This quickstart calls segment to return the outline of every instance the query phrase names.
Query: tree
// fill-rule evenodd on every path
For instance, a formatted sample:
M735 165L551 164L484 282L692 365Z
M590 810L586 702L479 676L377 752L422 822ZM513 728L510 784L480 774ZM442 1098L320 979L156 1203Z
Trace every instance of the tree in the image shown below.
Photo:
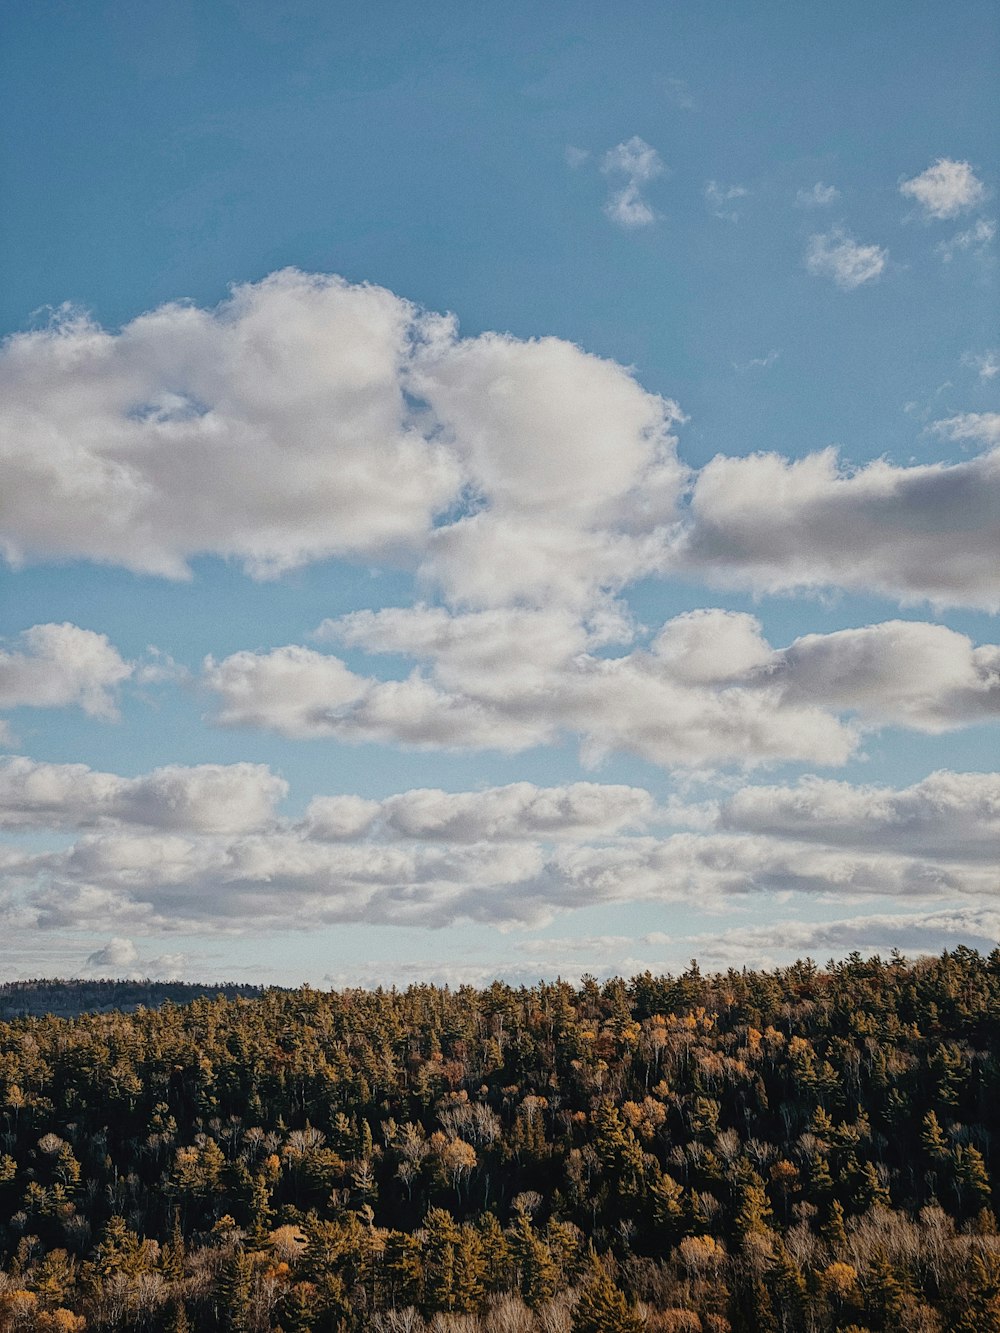
M592 1251L588 1274L572 1317L572 1333L642 1333L645 1322L615 1283L606 1265Z
M559 1276L555 1262L548 1248L535 1231L528 1215L520 1210L508 1234L508 1243L512 1261L518 1276L518 1285L522 1298L531 1309L537 1309L554 1294L557 1288Z

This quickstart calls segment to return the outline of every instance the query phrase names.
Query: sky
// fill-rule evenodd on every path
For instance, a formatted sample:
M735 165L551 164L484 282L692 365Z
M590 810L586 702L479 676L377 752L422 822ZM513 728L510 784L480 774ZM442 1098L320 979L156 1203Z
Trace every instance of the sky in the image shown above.
M777 965L803 957L995 947L1000 934L1000 359L996 76L1000 19L994 3L570 3L501 5L163 0L161 4L13 0L0 21L3 198L0 202L0 976L137 976L326 986L512 980Z

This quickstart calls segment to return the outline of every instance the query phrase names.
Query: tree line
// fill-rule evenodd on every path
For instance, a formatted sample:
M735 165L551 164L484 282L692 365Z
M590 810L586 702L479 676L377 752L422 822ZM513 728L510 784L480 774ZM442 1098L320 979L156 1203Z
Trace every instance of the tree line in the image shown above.
M0 1329L362 1333L819 1333L1000 1333L1000 1244L993 1209L1000 1079L1000 955L959 948L934 959L875 958L703 976L695 964L681 975L450 989L212 991L183 1004L0 1021Z

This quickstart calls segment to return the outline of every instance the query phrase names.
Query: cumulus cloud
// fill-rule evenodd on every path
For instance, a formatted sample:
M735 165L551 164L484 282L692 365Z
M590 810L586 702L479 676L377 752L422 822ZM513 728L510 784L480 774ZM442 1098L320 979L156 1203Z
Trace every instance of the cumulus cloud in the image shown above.
M964 413L933 423L933 429L938 433L956 441L970 441L981 444L992 449L1000 449L1000 412Z
M238 288L214 311L178 304L164 305L111 334L80 315L66 314L51 327L9 338L0 357L3 412L0 421L0 540L10 563L40 558L81 557L172 577L185 576L188 558L203 552L238 559L254 574L272 573L332 554L368 554L419 539L462 482L453 457L415 430L405 400L401 373L424 324L414 307L383 289L289 271Z
M287 783L264 766L245 763L227 765L209 764L191 767L167 766L133 779L96 771L82 764L43 763L19 756L4 756L0 758L0 826L10 828L82 828L116 824L136 824L162 829L201 832L237 832L267 825L274 817L276 804L287 794Z
M205 684L219 696L219 717L228 725L263 725L292 736L323 736L443 747L523 749L566 733L577 735L586 762L621 750L669 767L763 764L785 760L840 765L856 750L863 728L896 725L932 732L972 724L998 712L1000 648L981 646L941 625L897 621L825 635L806 635L782 649L767 644L756 617L713 609L687 613L666 623L649 646L611 656L598 653L584 626L563 613L521 612L451 614L440 608L416 607L357 613L323 624L321 634L376 653L406 654L419 662L406 682L369 680L350 700L328 698L325 674L338 683L346 669L338 659L302 649L276 649L283 674L301 660L301 673L287 676L287 688L274 689L273 654L241 653L209 668Z
M791 787L747 787L698 809L697 831L658 835L649 831L679 818L677 808L658 808L644 789L588 783L541 789L525 782L478 792L407 791L374 802L347 794L313 799L303 819L245 833L175 832L163 827L102 827L60 850L3 853L7 921L47 931L113 929L113 940L89 957L89 966L152 973L154 960L139 962L131 934L199 930L244 934L349 921L437 927L471 921L507 928L539 926L559 914L586 907L633 903L687 904L714 911L752 896L797 894L824 901L886 896L942 901L995 896L998 886L995 852L1000 832L1000 776L989 774L939 772L902 791L806 778Z
M453 320L419 310L384 289L289 270L238 288L215 310L167 304L111 334L76 315L8 340L0 353L0 550L11 563L71 556L118 564L143 572L183 578L194 555L210 554L236 559L258 577L331 556L406 560L455 599L492 603L502 598L586 597L647 571L685 483L671 430L682 418L676 404L643 390L628 370L553 337L526 342L497 333L461 340ZM620 159L639 180L656 173L645 150L624 145ZM506 571L500 590L493 587L501 562Z
M841 192L835 187L817 181L812 187L800 189L796 195L795 202L797 207L804 208L811 208L828 207L838 200Z
M850 474L829 450L794 461L776 454L713 460L693 478L677 459L674 430L684 419L676 403L644 390L629 370L554 337L524 341L496 333L461 339L453 321L420 311L385 290L287 271L242 288L216 310L163 306L112 335L74 316L8 341L0 354L0 541L9 561L80 556L179 577L199 552L233 557L258 576L329 555L403 560L448 603L461 608L562 608L580 617L598 614L609 596L640 577L684 570L715 582L771 591L830 586L866 588L900 598L995 608L1000 604L996 559L1000 466L996 452L965 464L898 467L879 461ZM59 626L35 628L21 645L0 653L0 699L69 698L96 712L113 712L114 687L130 670L99 635ZM324 677L310 692L336 713L364 696L389 731L406 714L428 716L438 706L418 679L375 693L345 667L302 649L281 649L269 657L270 692L281 696L283 672L301 682L309 667ZM628 141L611 161L647 180L656 172L647 145ZM952 417L948 430L990 445L992 413ZM236 700L239 656L227 660L226 697ZM248 721L255 703L249 695L224 721ZM251 663L255 688L264 688L259 654ZM291 696L286 732L303 711ZM265 698L269 718L281 704Z
M987 196L987 189L967 161L940 158L921 174L900 184L900 193L916 202L926 218L945 220L956 217L980 204Z
M868 850L878 849L943 858L957 857L963 860L995 861L1000 847L1000 774L937 772L903 790L874 785L856 785L809 776L790 787L746 786L719 805L716 823L719 829Z
M657 215L643 194L642 187L663 174L665 167L657 151L639 136L634 136L607 151L600 167L606 175L624 178L624 184L613 190L605 206L605 212L610 219L626 229L648 226L655 221Z
M85 966L91 975L125 979L156 978L166 980L176 980L182 975L186 961L185 955L177 953L142 959L133 939L117 935L108 940L107 944L87 956Z
M809 238L805 260L806 269L815 276L828 277L844 290L853 290L866 283L878 278L884 269L888 258L888 250L873 244L867 245L859 243L838 227L825 234L815 234Z
M86 960L88 966L99 968L129 968L138 958L138 951L133 941L125 937L112 937L106 945L91 953Z
M134 667L122 659L105 635L64 623L35 625L18 635L12 648L0 649L0 708L77 706L91 716L107 719L116 717L115 693L118 687L131 676Z
M650 822L655 807L650 793L641 788L583 782L556 788L540 788L526 781L479 792L449 793L437 790L414 790L388 799L382 805L382 816L386 829L403 837L454 842L507 841L529 838L570 839L604 836Z
M584 782L544 789L526 781L481 791L456 793L433 789L415 789L377 801L364 801L352 796L318 797L310 802L302 827L309 837L324 841L341 841L375 833L385 837L456 843L522 841L526 839L569 840L607 836L647 824L654 816L655 804L646 789Z
M699 472L691 499L690 522L674 548L677 562L711 581L767 592L826 587L865 588L905 600L1000 609L1000 450L965 462L898 467L880 459L853 472L841 467L835 450L828 449L794 461L776 454L716 458Z
M42 930L115 928L143 932L206 929L245 934L349 921L438 927L471 920L503 927L542 925L564 911L626 903L685 903L711 910L748 895L802 894L819 899L887 896L927 899L996 894L996 866L961 855L943 857L807 843L770 836L716 832L616 838L601 845L555 843L549 850L535 842L422 843L418 841L330 843L291 833L230 839L92 834L66 850L23 857L6 875L24 896L22 911Z

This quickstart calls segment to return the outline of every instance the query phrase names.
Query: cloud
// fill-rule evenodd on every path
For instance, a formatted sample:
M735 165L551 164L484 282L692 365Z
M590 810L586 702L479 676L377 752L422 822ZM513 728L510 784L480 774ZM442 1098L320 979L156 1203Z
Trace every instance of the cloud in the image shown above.
M410 419L402 383L405 365L427 322L413 306L383 289L288 270L240 287L215 311L171 303L138 318L115 335L72 313L45 329L17 335L6 342L0 362L5 444L0 459L0 547L11 564L39 558L81 557L175 578L186 576L188 559L201 553L235 558L256 575L270 574L334 554L365 555L419 540L462 483L453 456L418 433Z
M906 600L1000 609L1000 566L994 553L1000 548L1000 450L960 463L898 467L880 460L852 472L841 467L835 450L828 449L794 461L776 454L757 454L741 458L716 457L700 471L693 489L689 524L673 548L677 565L715 583L769 593L827 587L867 589Z
M936 249L943 262L950 263L961 253L972 253L979 258L985 258L996 235L996 222L989 219L978 219L973 226L953 236L950 240L940 242Z
M124 937L112 937L105 946L91 953L87 958L87 965L91 967L104 968L129 968L138 958L138 951L133 941Z
M0 354L0 549L10 563L80 557L180 579L199 553L239 560L250 574L262 577L330 556L404 563L460 600L588 598L602 585L618 585L647 569L685 484L671 428L683 419L675 403L643 390L629 370L556 338L522 341L499 333L461 340L453 320L421 311L383 289L287 270L239 288L217 309L164 305L111 334L74 315L8 340ZM654 172L653 162L637 150L622 158L644 179ZM502 591L495 590L498 548L508 554Z
M290 736L307 736L322 733L321 729L345 707L364 695L368 687L366 682L352 673L340 660L301 646L286 646L269 653L238 652L217 663L210 656L204 663L203 683L223 702L214 719L219 726L266 726Z
M983 353L979 354L968 352L962 355L962 364L976 370L980 378L985 381L990 381L1000 374L1000 348L992 348Z
M112 937L106 945L87 956L85 966L92 975L112 977L116 979L135 979L156 978L164 980L177 980L182 974L187 960L184 954L176 953L145 959L141 959L135 942L126 937Z
M900 193L916 201L926 218L945 220L956 217L983 202L987 196L986 187L976 175L968 162L941 158L919 175L900 184Z
M437 927L472 921L504 927L541 925L563 912L624 903L686 904L713 911L748 895L802 894L823 900L883 896L929 899L996 895L996 865L959 855L945 858L794 842L764 835L679 833L663 838L632 836L597 845L557 843L550 851L535 843L495 841L469 844L325 843L298 835L190 838L89 834L69 850L24 857L6 876L23 893L23 912L41 931L121 928L149 933L203 929L240 934L350 922Z
M52 764L17 756L0 756L0 828L82 828L124 824L191 832L236 832L263 827L274 819L276 805L287 793L287 783L264 766L245 763L227 765L209 764L191 767L169 766L132 779L97 771L82 764Z
M536 612L449 613L440 608L416 607L357 613L324 623L321 634L376 653L404 654L419 662L405 682L369 679L347 700L326 695L327 670L335 685L346 671L340 660L303 649L278 649L275 654L242 653L209 668L205 684L220 697L219 717L226 724L264 726L294 737L321 736L446 748L521 750L569 734L577 736L585 762L596 762L612 752L626 752L667 767L748 766L786 761L841 765L856 751L863 730L892 724L934 733L979 722L1000 710L1000 648L974 646L969 638L939 625L897 621L825 635L806 635L781 650L766 643L758 620L744 613L704 610L681 615L666 623L649 646L613 656L598 654L584 627L564 614ZM272 659L278 656L284 688L275 689ZM299 676L288 667L300 660Z
M724 187L714 180L710 180L705 186L704 193L707 205L715 217L728 221L735 222L739 219L739 211L731 206L734 201L747 197L749 192L745 187L738 185Z
M716 826L721 829L841 847L966 860L995 861L1000 843L1000 774L939 771L903 790L874 785L857 785L807 776L791 787L747 786L723 801L718 808Z
M762 357L754 357L743 363L733 363L733 368L741 374L754 369L768 369L777 362L781 355L780 349L771 349Z
M933 428L935 432L957 441L974 441L992 449L1000 448L1000 413L990 412L988 413L963 413L950 418L933 422Z
M494 333L461 339L453 320L423 312L385 290L289 271L240 288L216 310L166 305L110 334L70 314L46 329L10 338L0 354L5 446L0 446L0 543L9 560L88 558L179 578L198 553L230 557L258 577L332 555L405 565L435 595L457 609L561 610L584 620L604 612L610 596L640 578L681 572L718 584L771 592L840 585L941 604L1000 607L1000 576L995 559L1000 467L995 453L957 465L898 467L879 461L850 474L829 450L796 461L777 454L715 459L694 476L678 461L675 430L685 419L675 402L644 390L630 370L554 337L526 341ZM364 729L390 733L411 719L412 743L431 742L443 702L419 679L374 686L326 656L286 647L269 655L267 683L259 654L248 660L247 698L239 700L240 655L227 659L223 689L233 726L252 720L255 690L264 690L263 716L275 718L286 674L322 702L328 716L304 719L299 700L287 698L285 730L342 732L341 715L368 708ZM0 698L67 697L110 716L116 685L131 670L99 635L57 648L54 638L89 631L36 627L36 639L0 653ZM656 174L656 154L639 139L612 149L613 168L646 180ZM89 688L83 680L101 642L109 675ZM167 660L135 669L137 684L175 671ZM458 737L476 718L452 705L452 731ZM550 733L535 722L512 746L545 740ZM306 687L307 667L323 678ZM491 721L476 714L484 737Z
M642 788L583 782L552 788L540 788L526 781L481 791L452 793L434 789L416 789L377 801L364 801L352 796L318 797L311 801L301 827L311 839L334 842L375 834L388 838L457 843L525 841L530 839L573 840L607 836L648 824L656 812L652 796Z
M809 238L805 260L806 268L812 275L832 278L837 285L845 290L853 290L867 282L877 279L884 270L888 257L888 251L876 245L861 245L838 227L825 234L815 234Z
M0 708L77 706L89 715L108 720L116 717L115 693L118 687L133 674L133 666L122 659L105 635L64 623L38 625L19 633L14 649L0 649Z
M812 187L799 189L794 200L798 208L809 208L828 207L840 198L840 191L832 185L827 185L822 182L816 182Z
M275 824L263 832L192 834L121 827L88 832L70 847L44 852L4 852L7 925L48 932L113 929L113 940L89 956L88 966L150 974L166 966L164 959L140 961L130 935L197 930L244 934L353 922L437 927L471 921L502 927L534 926L583 907L633 903L686 904L717 911L753 896L795 894L826 900L887 896L939 901L997 894L996 849L1000 821L1000 776L941 772L902 790L805 778L791 787L747 787L699 809L699 831L655 836L647 830L684 812L657 807L642 788L586 783L543 789L524 782L478 792L407 791L374 802L350 795L315 798L301 821Z
M574 170L579 168L587 162L591 155L588 150L568 145L565 150L565 157L567 165Z
M466 511L453 522L438 526L428 539L421 573L441 586L451 600L484 606L523 600L540 603L589 601L598 587L618 586L651 565L676 514L687 471L678 463L672 427L684 419L675 403L644 391L626 370L552 337L526 343L492 333L459 343L449 340L429 346L418 359L412 382L471 479Z
M432 790L415 790L389 799L382 804L382 816L386 829L403 837L454 842L503 841L530 839L574 839L605 836L649 822L655 809L650 793L640 788L581 782L558 788L539 788L526 781L480 792L454 793Z
M605 206L605 212L610 219L625 228L630 229L649 225L655 221L657 215L642 193L642 187L664 173L665 167L657 151L637 135L607 151L602 160L601 169L606 175L624 177L625 182L620 188L613 190Z

